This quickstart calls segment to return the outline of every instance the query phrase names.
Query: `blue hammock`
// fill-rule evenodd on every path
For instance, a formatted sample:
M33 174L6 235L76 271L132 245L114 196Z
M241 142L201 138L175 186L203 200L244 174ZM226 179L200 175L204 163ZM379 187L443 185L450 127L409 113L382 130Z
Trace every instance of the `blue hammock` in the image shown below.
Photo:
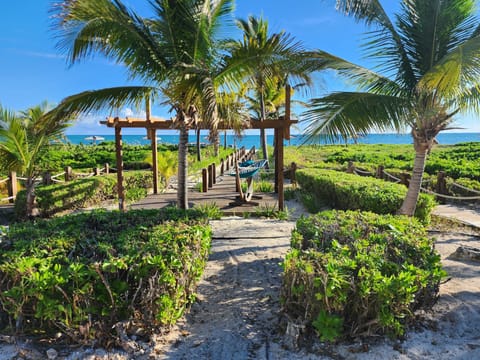
M267 160L258 160L256 161L252 160L248 160L244 162L238 164L240 178L248 178L252 177L262 168L267 164ZM228 174L231 176L236 176L236 169L234 169Z

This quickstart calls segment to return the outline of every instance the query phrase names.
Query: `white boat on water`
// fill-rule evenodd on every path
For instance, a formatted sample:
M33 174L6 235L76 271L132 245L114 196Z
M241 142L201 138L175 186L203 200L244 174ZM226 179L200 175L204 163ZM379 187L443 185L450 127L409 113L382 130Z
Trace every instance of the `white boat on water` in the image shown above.
M101 136L87 136L89 137L85 137L84 140L90 141L93 143L91 144L96 144L97 140L99 142L101 142L105 140L105 138Z
M145 136L142 138L145 140L150 140L149 137ZM160 136L159 138L157 135L157 142L161 141L162 140Z

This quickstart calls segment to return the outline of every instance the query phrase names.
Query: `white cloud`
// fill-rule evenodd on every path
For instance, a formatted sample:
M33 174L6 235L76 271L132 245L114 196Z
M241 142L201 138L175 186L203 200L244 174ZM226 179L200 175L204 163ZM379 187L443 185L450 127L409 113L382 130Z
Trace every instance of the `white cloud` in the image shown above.
M19 49L9 49L13 52L26 56L33 57L37 57L51 59L66 59L66 56L64 55L57 54L53 53L43 52L27 51Z
M81 125L86 125L90 126L92 125L101 126L99 121L105 120L105 116L100 115L96 114L86 114L88 115L83 115L78 118L76 122L76 124Z
M125 117L137 118L141 118L145 119L146 117L146 112L143 110L137 111L139 110L132 110L132 109L127 107L122 110L121 109L120 116Z

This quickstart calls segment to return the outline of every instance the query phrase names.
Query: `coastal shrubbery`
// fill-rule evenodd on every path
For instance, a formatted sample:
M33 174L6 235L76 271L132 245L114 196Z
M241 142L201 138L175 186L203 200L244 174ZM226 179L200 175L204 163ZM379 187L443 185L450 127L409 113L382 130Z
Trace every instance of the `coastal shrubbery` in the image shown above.
M1 242L0 263L0 328L3 332L17 332L46 336L60 332L63 339L83 343L95 342L99 345L112 345L118 336L118 326L122 326L122 331L136 331L136 335L149 334L155 327L175 323L195 297L194 288L203 270L208 254L211 236L211 231L200 211L183 211L173 208L160 210L129 211L125 213L100 211L12 225Z
M376 334L403 335L406 326L414 320L414 311L431 307L437 299L440 280L444 274L440 264L440 258L434 250L434 240L428 237L423 226L411 218L362 212L327 211L297 221L296 228L292 234L291 249L285 259L282 292L284 308L290 319L307 326L318 334L321 340L333 341L342 338Z
M117 181L116 174L105 175L74 180L70 182L37 187L35 191L37 207L41 217L49 217L59 213L72 211L78 209L98 205L107 200L117 198L117 191L116 187ZM152 187L153 176L151 172L147 171L133 171L124 173L124 186L126 190L126 197L127 201L134 201L146 196L148 188ZM25 215L25 199L24 190L18 193L15 205L16 218L20 219Z
M352 161L361 168L373 172L381 165L390 173L411 172L414 158L414 150L412 145L388 144L360 144L347 146L337 145L327 145L322 146L314 145L297 147L293 146L285 147L285 163L295 162L301 167L312 167L336 169L346 169L347 163ZM480 164L477 160L480 156L480 142L470 142L453 145L437 146L428 157L425 168L425 173L435 177L439 171L444 171L448 177L455 179L462 177L480 181Z
M331 170L315 169L302 169L297 171L297 180L304 193L308 194L309 198L308 204L310 212L315 212L319 210L322 204L341 210L361 210L374 212L380 214L394 214L399 209L408 189L402 185L386 182L382 180L369 177L363 177L356 175ZM421 194L416 209L415 216L424 223L429 223L430 215L435 203L433 197L425 194Z

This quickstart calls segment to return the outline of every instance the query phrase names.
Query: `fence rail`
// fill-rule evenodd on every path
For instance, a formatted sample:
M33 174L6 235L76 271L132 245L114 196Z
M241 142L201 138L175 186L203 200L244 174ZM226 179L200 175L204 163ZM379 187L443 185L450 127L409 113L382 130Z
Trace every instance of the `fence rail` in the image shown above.
M466 187L455 182L451 183L451 188L456 187L464 191L466 191L479 195L473 196L469 196L451 195L447 186L447 178L445 172L441 171L437 174L435 187L435 191L425 188L424 186L430 183L433 179L423 179L422 184L421 191L435 196L440 199L450 200L471 201L480 200L480 191ZM360 168L356 167L353 161L349 161L346 172L349 173L354 173L361 176L370 176L382 179L388 181L401 184L408 186L410 181L410 174L402 173L398 177L386 171L383 165L378 166L375 172L367 171Z
M66 166L63 172L53 175L49 172L45 172L39 177L34 180L35 184L41 183L45 185L49 185L53 183L65 183L81 177L85 178L87 177L98 176L116 171L116 169L110 167L108 163L102 168L94 168L91 173L74 173L71 167ZM18 182L23 181L27 181L28 179L24 177L18 177L15 172L10 172L8 177L0 180L0 184L6 183L8 190L8 197L0 198L0 203L8 202L12 204L15 200L18 192ZM63 177L63 180L58 178Z

